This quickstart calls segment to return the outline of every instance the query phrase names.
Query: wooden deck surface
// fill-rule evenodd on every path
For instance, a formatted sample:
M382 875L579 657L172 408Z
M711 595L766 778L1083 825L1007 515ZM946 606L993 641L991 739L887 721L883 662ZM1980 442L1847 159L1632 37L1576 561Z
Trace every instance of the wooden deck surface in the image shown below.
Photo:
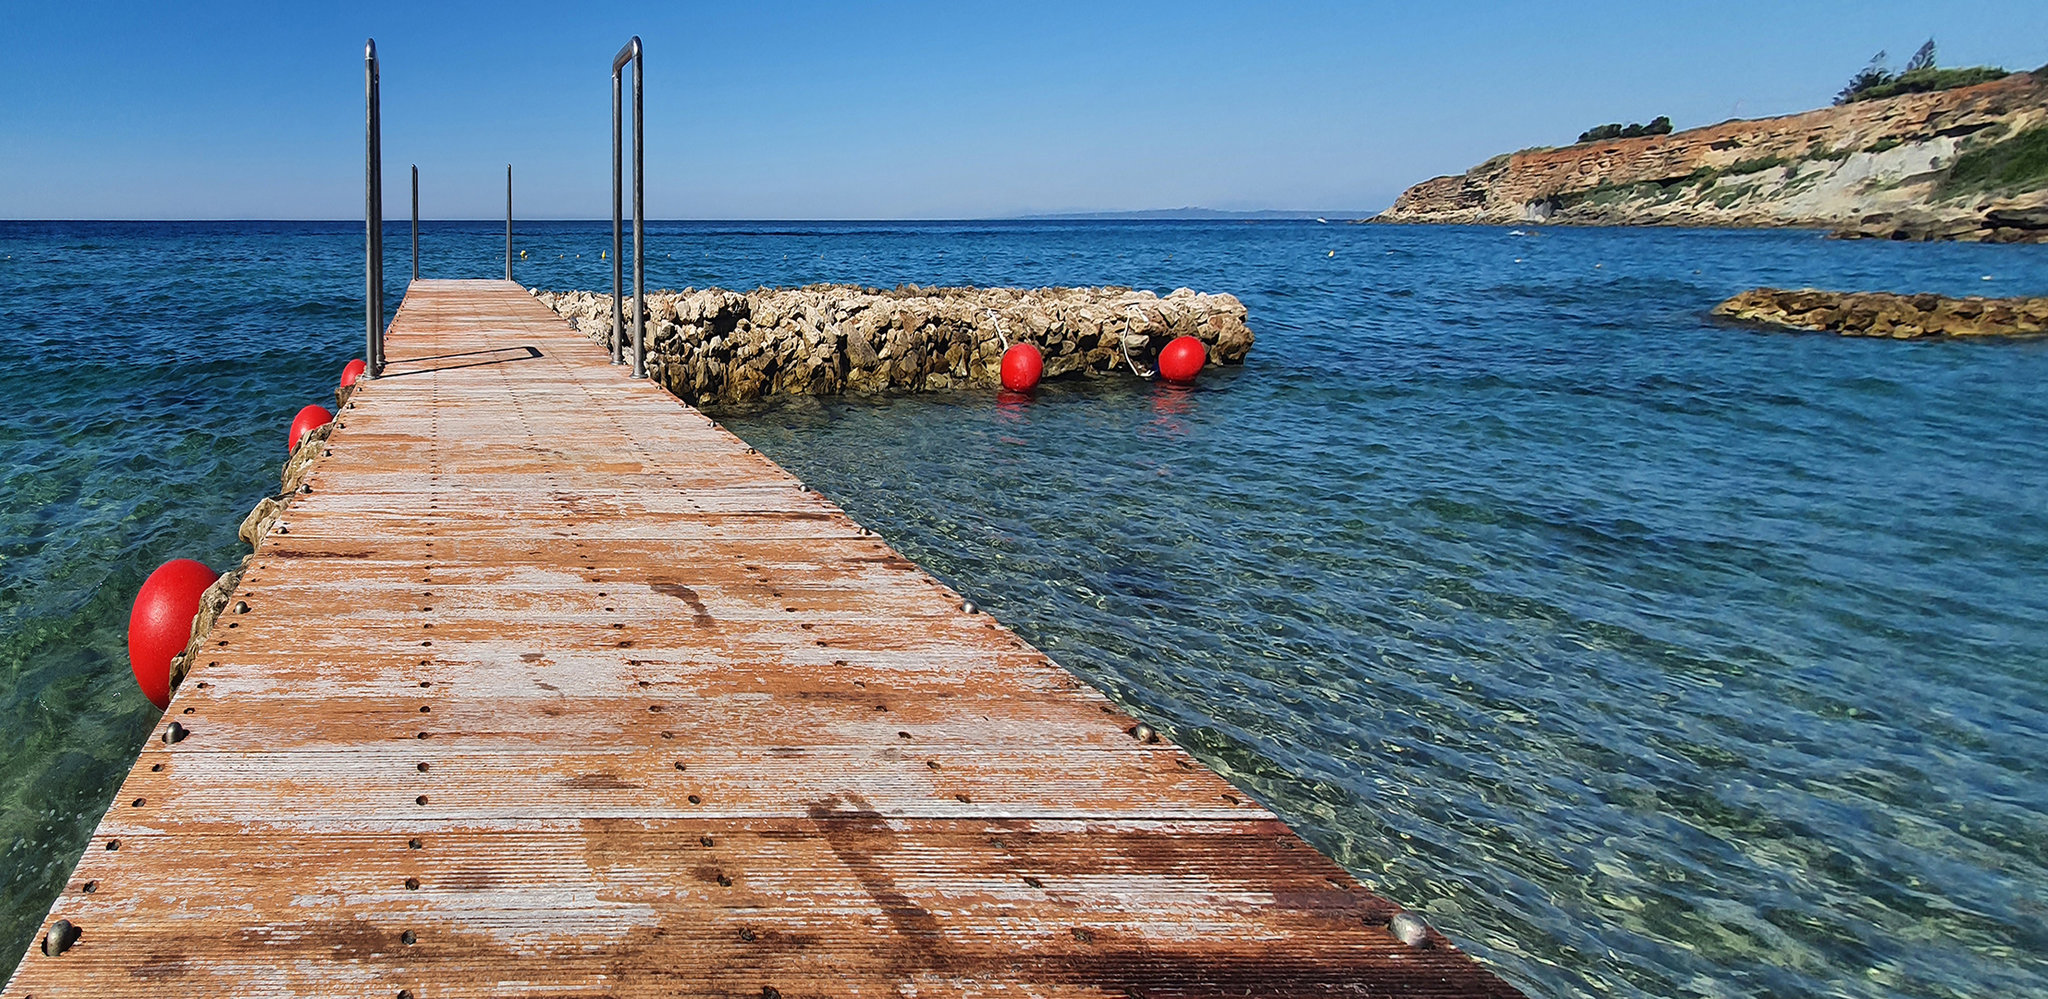
M266 540L195 667L129 775L52 912L83 931L65 954L25 956L4 996L485 996L1228 995L1513 996L1513 991L1439 938L1418 950L1387 935L1392 908L1177 746L1134 740L1132 718L925 573L731 434L648 382L635 380L513 283L419 281L412 286L388 336L389 367L345 409L304 494ZM174 745L160 737L173 720L191 731Z

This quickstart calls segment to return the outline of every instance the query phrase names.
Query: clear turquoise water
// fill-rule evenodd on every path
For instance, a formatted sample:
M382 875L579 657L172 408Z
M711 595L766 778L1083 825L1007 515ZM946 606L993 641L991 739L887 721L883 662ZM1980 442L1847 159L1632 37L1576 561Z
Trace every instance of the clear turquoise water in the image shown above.
M1113 284L1232 291L1246 300L1259 341L1248 362L1185 390L1120 381L1051 383L1021 406L979 392L874 400L794 401L718 416L1040 646L1231 775L1377 889L1410 904L1532 993L1643 996L2048 996L2048 400L2048 343L1892 343L1726 329L1702 318L1715 300L1756 283L2010 294L2048 291L2048 248L1831 243L1809 233L1468 229L1220 223L657 225L650 244L649 284ZM239 516L274 483L284 424L360 347L360 227L343 224L0 224L0 839L0 974L25 945L155 716L125 670L125 608L149 568L177 554L229 562ZM550 288L604 288L608 226L523 224L521 281ZM430 224L421 251L428 276L491 276L500 269L496 228ZM392 232L392 304L403 286L404 232Z

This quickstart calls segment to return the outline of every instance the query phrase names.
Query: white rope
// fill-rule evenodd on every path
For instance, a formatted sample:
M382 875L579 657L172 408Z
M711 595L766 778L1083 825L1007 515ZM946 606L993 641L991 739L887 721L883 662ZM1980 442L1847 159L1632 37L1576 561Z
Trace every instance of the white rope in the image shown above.
M993 308L985 310L985 315L992 320L994 326L998 333L999 337L1002 341L1005 353L1010 345L1003 329L1002 318Z
M1136 325L1132 320L1132 313L1136 313L1140 319L1145 319L1144 312L1137 306L1133 305L1127 308L1126 315L1127 327L1123 335L1119 335L1119 345L1127 365L1136 377L1149 379L1156 373L1152 371L1140 371L1132 360L1128 350L1128 339L1132 329Z

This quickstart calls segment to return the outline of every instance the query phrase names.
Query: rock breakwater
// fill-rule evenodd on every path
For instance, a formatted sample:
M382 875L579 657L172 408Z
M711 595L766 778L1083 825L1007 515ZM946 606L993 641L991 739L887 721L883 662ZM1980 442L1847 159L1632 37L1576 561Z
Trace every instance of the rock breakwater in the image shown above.
M1975 180L1955 167L1968 156L1999 159L2039 140L2029 131L2048 125L2048 75L2037 70L1974 86L1865 101L1772 118L1732 121L1655 136L1597 141L1499 155L1459 175L1434 178L1413 186L1374 221L1471 224L1675 225L1749 227L1787 226L1829 228L1852 237L2048 242L2048 193L2038 178L2008 182Z
M1234 296L1181 289L1165 296L1122 288L866 288L846 284L739 292L717 289L649 293L644 310L649 376L692 405L745 403L776 395L822 395L941 390L999 384L1000 359L1008 343L1032 342L1044 353L1044 377L1148 372L1162 347L1180 334L1202 340L1211 363L1240 364L1254 342L1244 305ZM532 290L534 296L599 343L609 342L613 303L606 293ZM631 297L624 312L630 342Z
M1712 312L1717 317L1790 329L1834 332L1842 335L1910 339L1930 337L2002 336L2048 333L2048 297L1988 298L1978 297L1954 298L1930 294L1853 293L1759 288L1744 292L1719 304Z

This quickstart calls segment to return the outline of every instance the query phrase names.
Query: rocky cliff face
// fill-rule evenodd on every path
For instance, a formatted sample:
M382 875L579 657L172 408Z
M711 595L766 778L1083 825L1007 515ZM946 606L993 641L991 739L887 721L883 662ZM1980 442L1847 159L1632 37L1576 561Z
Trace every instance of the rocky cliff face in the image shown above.
M1757 226L1825 227L1853 235L1899 238L1946 238L2006 241L2048 241L2048 190L1963 191L1946 182L1957 157L2048 122L2048 80L2024 73L1972 87L1868 101L1775 118L1732 121L1660 136L1593 142L1498 156L1460 175L1434 178L1411 188L1375 221L1424 223Z
M648 294L645 327L650 376L691 404L739 403L771 396L933 390L997 385L1004 345L1031 342L1043 351L1045 378L1148 371L1163 346L1178 335L1194 335L1206 345L1210 363L1240 364L1253 343L1245 307L1233 296L1180 289L1167 296L1121 288L994 289L905 287L891 291L843 285L820 285L794 289L762 289L744 294L718 289ZM535 292L535 296L593 339L607 343L611 328L612 296L577 291ZM631 298L627 299L626 334L630 346Z

